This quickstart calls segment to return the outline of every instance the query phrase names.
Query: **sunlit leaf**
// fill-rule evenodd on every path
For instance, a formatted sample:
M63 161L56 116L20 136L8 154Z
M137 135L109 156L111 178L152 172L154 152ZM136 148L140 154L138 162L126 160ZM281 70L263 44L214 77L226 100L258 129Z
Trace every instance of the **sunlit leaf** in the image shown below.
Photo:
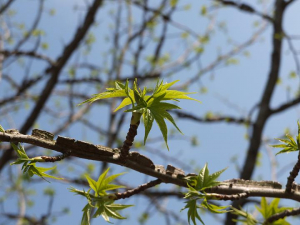
M291 135L287 134L286 133L286 137L289 139L281 139L277 138L276 140L280 141L281 142L285 144L270 145L272 146L270 147L279 148L283 148L282 150L277 153L276 154L276 155L284 153L287 153L295 151L299 151L300 141L300 126L299 121L297 122L298 126L298 135L296 137L296 141L294 139ZM295 142L297 141L297 143Z
M97 181L94 180L87 175L86 177L91 188L90 188L88 192L75 189L76 188L70 188L69 190L79 195L84 196L88 200L88 204L84 207L83 211L83 215L81 224L90 225L90 220L89 216L93 208L95 208L95 212L93 216L95 218L101 215L105 221L110 222L110 218L119 219L125 219L127 218L122 216L117 212L119 211L132 206L133 205L128 205L114 204L113 194L107 194L106 191L113 190L119 188L124 188L124 186L113 184L111 182L124 173L116 174L107 177L107 175L109 168L103 172L99 177ZM95 194L90 193L90 190L94 190Z

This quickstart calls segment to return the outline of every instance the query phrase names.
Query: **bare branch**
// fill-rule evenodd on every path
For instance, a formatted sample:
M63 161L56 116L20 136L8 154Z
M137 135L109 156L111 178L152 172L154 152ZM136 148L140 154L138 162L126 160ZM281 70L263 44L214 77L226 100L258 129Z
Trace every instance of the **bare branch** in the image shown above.
M268 15L261 13L257 11L251 6L247 4L241 3L236 2L228 0L214 0L226 6L231 6L240 9L242 11L254 14L259 16L263 18L264 19L268 20L268 21L273 23L274 22L273 18Z
M184 112L176 111L172 112L177 115L179 118L183 118L188 119L202 123L220 122L234 123L241 124L247 124L252 125L252 121L251 123L249 120L242 118L236 118L229 116L213 116L208 118L204 118L198 117L194 115Z
M9 6L13 3L14 0L8 0L6 3L1 5L0 10L0 14L1 16L4 12L5 11L7 10Z
M155 186L163 182L159 179L157 179L152 181L151 181L145 184L141 185L138 187L134 189L132 189L122 193L117 193L116 192L115 197L116 195L115 200L128 198L136 194L139 194L141 192L145 191L145 190Z
M0 51L0 54L2 54L6 57L9 57L14 55L17 56L28 56L39 59L47 61L51 66L54 66L55 62L52 59L45 55L40 54L35 51L14 51L2 50L4 51Z

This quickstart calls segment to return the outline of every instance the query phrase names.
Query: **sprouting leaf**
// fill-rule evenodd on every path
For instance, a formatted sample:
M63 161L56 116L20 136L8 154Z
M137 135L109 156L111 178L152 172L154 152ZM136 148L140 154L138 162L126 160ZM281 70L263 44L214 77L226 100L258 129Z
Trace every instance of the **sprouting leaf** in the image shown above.
M186 202L186 206L180 210L183 211L184 209L188 209L188 221L190 225L190 220L192 220L193 224L196 225L197 223L196 224L196 219L198 220L204 225L204 223L201 218L199 214L198 213L197 209L201 207L197 206L197 200L195 199L191 199L193 200L190 200Z
M81 221L81 225L90 225L90 212L92 208L88 203L82 210L83 212L82 220Z
M204 4L201 8L201 14L202 16L206 16L207 14L207 8Z
M207 164L205 164L205 165L201 170L198 175L199 176L194 176L186 177L190 186L194 187L197 191L202 191L208 188L219 185L221 182L215 180L228 168L223 169L212 174L209 174L209 170Z
M102 93L96 94L95 93L93 97L79 104L80 105L84 104L85 103L92 103L95 101L108 98L122 97L126 97L127 96L126 92L125 87L122 83L118 82L115 82L115 88L107 88L107 91L106 91ZM128 92L132 92L132 91L129 87Z
M124 188L124 186L113 184L111 182L124 173L116 174L107 177L108 172L109 168L102 173L99 177L97 181L94 180L87 175L86 175L90 188L87 192L83 190L83 191L75 189L71 187L69 190L79 195L83 196L87 199L88 203L83 209L83 214L81 224L90 225L90 214L93 208L95 208L95 212L93 215L93 219L101 215L105 221L110 222L110 218L119 219L127 219L121 215L117 212L133 205L114 204L114 195L106 193L106 191L114 190L120 188ZM90 193L91 190L93 190L94 194Z
M262 215L264 219L267 219L272 216L278 213L280 213L286 210L291 210L294 208L290 207L282 207L278 208L279 203L280 199L278 198L274 198L272 202L269 205L265 197L264 196L261 200L261 206L256 208ZM284 219L280 219L271 224L278 225L291 225Z
M171 7L175 7L177 5L178 1L179 0L170 0L170 3Z
M124 186L113 184L111 182L124 173L116 174L107 177L107 175L109 168L103 172L99 177L97 181L94 180L87 175L86 175L90 188L87 192L85 191L78 190L72 187L68 190L82 196L83 196L87 199L88 203L83 209L83 214L81 222L81 225L90 225L90 215L93 208L97 209L92 217L95 218L101 215L105 221L110 222L109 218L120 219L127 219L121 215L117 212L119 211L132 206L133 205L128 205L114 204L114 195L105 193L106 191L113 190L119 188L124 188ZM94 194L90 193L91 189L96 193Z
M239 210L233 207L230 208L232 209L231 213L244 218L246 219L237 219L237 220L235 219L232 221L236 222L240 222L244 223L248 225L257 225L258 223L258 222L252 215L247 212L242 210L243 209Z
M130 82L126 81L125 85L119 82L115 82L115 88L107 88L107 91L96 95L80 104L87 103L91 103L97 100L108 98L121 97L125 97L118 107L114 110L116 111L121 109L131 104L132 108L124 111L127 112L138 113L139 115L137 122L139 121L141 114L143 117L145 129L144 144L145 144L150 131L152 129L153 121L155 121L160 129L166 145L169 150L167 140L168 130L166 125L165 120L167 120L173 124L180 133L182 133L171 115L168 111L175 109L182 109L176 105L166 102L167 101L177 101L177 102L181 99L192 100L201 102L188 96L188 95L193 93L184 92L177 90L167 90L173 85L178 82L178 80L168 83L163 83L163 81L158 81L151 95L147 95L148 91L150 90L145 87L142 91L138 86L136 79L134 82L133 89L129 89L129 83Z
M34 175L36 175L42 178L48 182L45 178L60 179L64 179L62 178L55 177L45 173L46 171L53 170L57 167L48 168L38 167L34 164L39 161L35 158L29 158L26 153L24 148L19 142L17 145L13 143L11 143L11 145L16 152L19 158L14 162L13 162L9 165L19 164L23 164L22 167L23 172L24 174L28 174L31 178Z
M230 206L219 206L212 204L211 204L207 202L207 198L204 198L203 202L202 200L201 206L209 210L210 212L220 214L229 212L231 210L225 210Z
M4 128L0 125L0 132L5 132Z
M212 195L206 194L204 190L207 188L215 186L221 183L216 180L225 169L212 174L209 174L208 168L206 163L205 165L201 170L197 176L189 176L185 178L188 183L188 192L186 193L184 198L189 199L186 203L186 206L181 210L188 209L188 221L190 225L190 220L192 220L193 224L196 225L196 219L200 221L203 225L204 223L199 215L197 211L198 208L208 209L211 213L226 213L230 211L226 209L231 206L219 206L209 203L208 200L212 199ZM202 201L198 206L197 201Z
M279 148L283 148L282 150L277 153L276 154L276 155L284 153L287 153L295 151L299 151L300 141L300 125L299 121L297 122L298 126L298 135L296 137L296 142L294 139L291 135L287 134L286 133L286 137L289 139L277 139L279 138L275 139L281 142L285 144L270 145L272 146L270 147Z

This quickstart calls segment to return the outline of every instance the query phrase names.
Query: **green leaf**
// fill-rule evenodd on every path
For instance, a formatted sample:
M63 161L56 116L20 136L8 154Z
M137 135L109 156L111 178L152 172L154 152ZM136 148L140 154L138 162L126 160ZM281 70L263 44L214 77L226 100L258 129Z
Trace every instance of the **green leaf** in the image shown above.
M144 145L146 144L146 142L147 138L149 133L151 129L153 124L154 118L150 110L149 109L145 109L147 110L143 113L144 124L145 128Z
M167 89L166 94L163 99L164 100L169 100L180 99L193 100L198 102L200 103L202 102L198 100L190 97L186 95L191 94L196 94L192 92L183 92L175 90L168 90Z
M56 166L51 168L47 168L37 167L34 165L30 165L29 169L31 172L31 173L41 177L42 178L47 181L45 178L49 178L56 179L60 180L64 178L60 178L53 176L50 175L45 173L44 172L55 169L56 167Z
M123 97L127 96L125 92L125 90L116 90L112 91L108 91L98 94L94 94L93 97L79 104L80 105L84 104L85 103L93 103L95 101L108 98Z
M4 128L0 125L0 132L5 132Z
M206 197L201 204L202 207L203 205L203 207L208 209L210 212L220 214L230 212L230 210L225 210L229 207L231 206L219 206L212 204L210 204L208 203Z
M167 90L173 85L178 82L178 80L168 83L163 84L163 81L158 81L153 91L152 95L147 95L148 89L144 86L143 92L137 85L136 79L133 84L133 90L130 89L128 79L125 84L125 85L119 82L115 82L115 88L107 88L107 91L95 95L91 98L85 101L81 104L89 102L90 103L100 99L118 97L125 97L118 107L114 110L117 111L131 104L132 104L132 108L124 111L126 112L139 113L143 116L145 128L144 144L145 144L154 121L157 123L163 136L166 145L169 151L169 148L167 142L167 127L165 121L166 120L170 121L176 128L180 133L182 133L178 126L176 125L175 121L171 115L167 110L182 109L181 108L173 104L168 103L163 101L173 100L171 101L178 101L179 99L183 99L199 101L188 96L188 94L194 94L192 93L184 92L176 90ZM140 117L137 119L140 120Z
M13 143L11 143L11 145L16 152L19 158L14 162L13 161L10 165L18 164L22 164L23 163L22 167L23 173L28 174L31 178L34 174L35 175L39 176L48 182L45 178L60 179L64 179L62 178L55 177L45 173L47 171L55 169L57 167L48 168L38 167L37 168L35 164L36 160L35 158L29 158L26 153L24 148L19 142L17 145Z
M283 148L282 150L277 153L276 154L276 155L284 153L287 153L295 151L299 151L300 143L300 126L299 121L297 122L298 128L298 135L296 136L297 144L296 142L292 136L288 134L286 134L286 137L289 139L277 139L279 138L275 139L281 142L285 144L270 145L272 146L270 147L279 148Z
M243 209L239 210L233 207L230 208L232 209L231 213L237 215L241 217L243 217L246 219L232 220L235 222L242 222L247 224L248 225L257 225L258 223L258 222L252 215L247 212L242 210Z
M159 111L154 110L156 109L151 108L151 110L150 110L152 115L159 127L163 136L164 140L168 150L169 150L169 148L167 142L167 128L166 124L164 120L164 118L159 112Z
M278 213L282 212L286 210L291 210L294 208L290 207L284 207L278 208L279 203L280 199L278 198L274 198L272 202L269 205L265 197L262 197L261 201L261 205L260 207L256 207L257 209L262 215L264 219L267 219L272 216ZM281 224L285 225L289 225L291 223L288 223L285 219L282 219L278 220L271 224L277 225L281 225Z
M109 168L101 174L98 179L97 182L91 178L87 174L86 177L91 187L88 192L78 190L73 187L69 188L70 191L82 196L86 197L89 203L84 207L83 211L82 224L90 224L90 218L89 218L92 208L95 208L96 210L93 216L95 218L101 215L105 221L110 222L110 218L119 219L127 219L121 215L116 211L119 211L132 206L133 205L127 205L115 204L113 199L115 195L111 194L107 195L106 191L125 187L120 185L111 184L111 182L124 173L116 174L107 177L107 175ZM95 195L89 193L92 188L95 192Z
M195 188L195 190L200 191L202 191L206 189L207 188L213 187L218 185L222 182L216 181L216 180L227 168L224 169L216 172L210 175L209 172L209 170L207 164L205 164L205 165L200 171L198 175L199 176L190 176L185 178L190 186Z
M197 205L197 200L195 199L191 199L193 200L190 200L186 202L186 206L180 210L183 211L184 209L188 209L188 223L191 224L190 221L191 219L193 223L195 225L196 225L196 219L198 220L204 225L204 223L201 218L199 214L198 213L197 209L199 208Z
M82 220L81 221L81 225L90 225L90 212L92 208L88 203L82 210L83 212Z
M128 105L132 104L131 98L132 100L133 96L133 91L131 95L130 93L131 99L128 97L124 99L123 100L121 103L114 111L115 112L123 108Z
M171 7L175 7L178 3L178 0L170 0L170 3Z
M97 192L97 185L96 181L89 177L89 175L85 175L85 179L86 178L88 182L90 187L95 191L96 194Z
M16 152L19 158L22 159L29 159L29 158L26 153L23 147L18 143L18 145L16 145L13 143L11 143L11 145Z

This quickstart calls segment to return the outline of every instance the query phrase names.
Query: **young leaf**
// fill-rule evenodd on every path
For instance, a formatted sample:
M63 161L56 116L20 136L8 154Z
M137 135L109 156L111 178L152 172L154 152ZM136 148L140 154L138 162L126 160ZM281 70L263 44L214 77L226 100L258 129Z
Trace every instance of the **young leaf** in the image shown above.
M120 188L124 188L124 186L119 185L111 184L111 182L124 173L112 175L107 177L107 175L109 168L102 173L99 177L97 181L94 180L87 175L86 177L91 188L90 188L88 192L83 191L72 188L69 189L70 191L82 196L86 197L89 203L84 207L83 211L82 224L88 225L90 224L90 220L89 216L92 208L97 208L93 216L95 218L101 215L105 221L110 222L109 218L122 219L127 219L121 216L117 211L133 206L132 205L128 205L114 204L114 199L113 201L114 195L112 194L107 194L106 191L115 189ZM95 195L89 193L92 189L95 193Z
M184 178L188 181L188 182L190 186L194 187L196 191L202 191L208 188L219 185L221 182L215 180L228 168L226 168L224 169L216 172L210 175L209 172L209 170L207 164L205 164L205 165L201 170L198 175L199 176L192 176Z
M167 100L177 101L183 99L199 101L188 96L188 94L194 94L192 93L184 92L176 90L167 90L172 86L179 80L174 81L170 83L163 83L163 81L157 81L156 87L154 89L152 95L146 95L148 90L146 87L142 90L137 86L137 82L135 79L132 91L129 87L129 83L130 82L126 81L125 85L118 82L115 83L115 88L109 88L104 92L96 95L80 104L87 103L87 102L91 103L97 100L106 98L121 97L125 97L115 111L116 111L128 105L132 104L132 108L125 111L126 112L139 113L143 115L145 129L144 144L145 144L148 136L153 124L154 119L158 125L163 136L166 145L169 150L167 142L167 126L165 120L170 121L176 128L180 133L182 133L179 128L176 124L174 119L168 111L174 109L180 109L180 107L163 101L169 101Z
M83 212L82 220L81 221L81 225L90 225L90 212L92 208L88 203L82 210Z
M202 201L201 205L202 207L207 208L210 212L220 214L230 212L230 210L224 210L226 209L231 206L218 206L213 204L209 204L207 201L207 198L206 198Z
M256 207L257 209L262 215L264 219L267 219L272 216L278 213L282 212L286 210L291 210L294 208L290 207L284 207L278 208L279 203L280 199L278 198L274 198L272 202L269 204L268 204L266 199L264 196L261 200L261 205L260 207ZM280 219L276 221L271 224L278 225L291 225L284 219Z
M180 210L183 211L184 209L188 209L188 223L191 224L190 221L191 219L193 223L195 225L198 223L196 223L196 219L200 221L203 225L205 225L200 216L198 213L197 208L198 210L199 206L197 206L197 200L195 199L191 199L193 200L190 200L186 202L186 206Z
M58 178L45 173L47 171L55 169L57 167L48 168L38 167L35 165L36 161L36 159L34 158L29 158L26 153L25 150L21 144L19 142L16 146L14 143L11 143L11 145L16 152L19 158L14 162L13 161L10 165L18 164L22 164L23 163L22 169L25 174L27 173L31 178L34 174L35 175L39 176L48 182L45 178L60 179L64 179L62 178Z
M4 128L0 125L0 132L5 132Z
M282 150L277 153L276 154L276 155L284 153L287 153L295 151L299 151L300 144L299 139L300 141L300 125L298 121L298 134L296 138L297 142L297 143L291 135L287 134L286 135L288 139L275 139L283 143L285 144L271 145L271 147L278 148L283 148Z
M258 223L258 222L252 215L247 212L242 210L243 209L239 210L233 207L230 208L232 209L231 213L241 217L244 217L245 219L232 220L235 222L240 222L244 223L248 225L257 225Z

